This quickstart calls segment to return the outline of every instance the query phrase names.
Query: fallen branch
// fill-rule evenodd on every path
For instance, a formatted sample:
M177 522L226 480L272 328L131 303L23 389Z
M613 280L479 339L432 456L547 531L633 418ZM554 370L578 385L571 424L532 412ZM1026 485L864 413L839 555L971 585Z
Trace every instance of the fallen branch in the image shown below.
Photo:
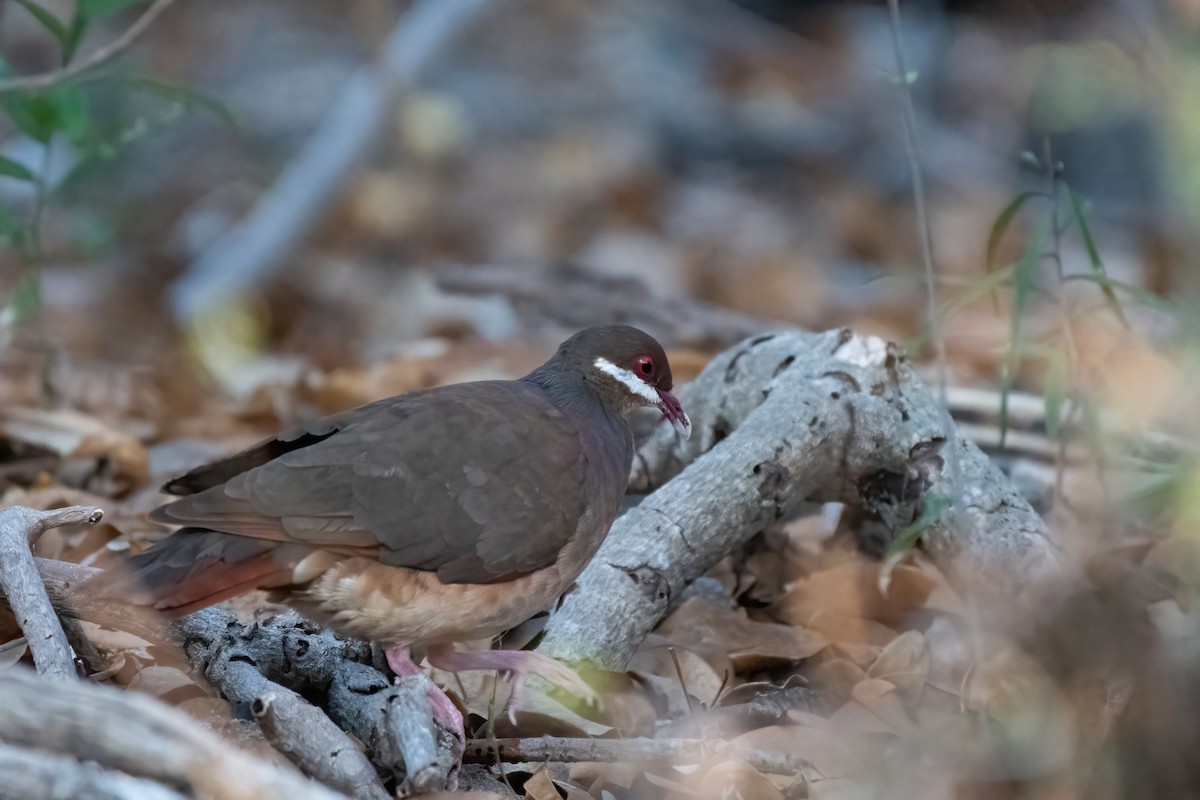
M423 675L406 676L393 684L378 671L361 664L347 661L339 665L337 674L329 689L328 712L333 720L365 743L374 763L396 775L398 783L402 774L404 793L417 793L454 788L462 743L448 732L436 729L428 699L429 680Z
M48 559L35 559L54 606L78 618L157 642L175 639L184 642L188 665L211 681L230 701L251 703L271 692L272 683L286 693L325 697L324 711L336 725L366 745L371 763L415 792L451 788L462 744L449 732L437 727L427 706L432 683L422 674L395 684L374 665L374 651L364 643L344 640L291 612L265 615L248 626L220 607L209 607L164 624L160 617L126 603L88 593L83 587L100 570ZM339 765L330 765L321 779L339 787L363 784L352 757L328 729L319 741L337 744ZM291 757L293 747L302 769L309 770L305 748L316 744L294 742L307 711L287 709L295 713L286 723L291 732L263 730L266 738L284 742L282 753ZM244 667L249 666L264 679L260 684Z
M186 800L184 795L158 783L105 769L94 763L79 761L71 757L48 754L0 744L0 784L3 788L3 796L25 800L61 800L65 798L99 798L105 800Z
M227 296L265 280L282 264L295 246L310 232L353 170L392 120L390 112L396 93L413 85L422 73L487 4L486 0L422 0L401 18L385 44L381 67L366 66L352 76L336 103L296 157L258 201L246 219L223 236L195 260L171 290L172 302L178 316L191 317Z
M297 774L251 757L220 739L188 716L146 696L82 681L60 682L49 692L43 679L26 669L15 667L0 673L0 740L9 745L64 754L133 776L155 780L188 796L226 800L261 800L268 797L295 800L345 800L342 796Z
M657 739L641 738L619 739L564 738L546 736L538 738L518 739L475 739L468 742L463 761L473 763L493 763L497 760L508 763L537 762L571 763L582 762L637 764L660 762L682 765L729 760L738 760L762 772L777 775L805 774L809 779L817 777L810 762L793 755L756 749L721 740L689 739Z
M502 295L510 301L523 320L546 318L572 330L619 320L647 331L667 347L724 348L772 326L771 322L687 297L663 297L637 278L606 276L575 267L551 270L487 264L483 265L456 265L440 269L437 280L438 286L445 291L470 295Z
M96 524L104 513L95 507L75 507L45 511L16 506L0 512L0 589L6 598L27 641L39 674L61 679L77 678L73 652L37 571L30 549L31 545L47 530L67 524Z
M971 596L1003 599L1006 610L1021 592L1062 578L1066 568L1046 526L996 466L960 433L946 443L941 412L901 355L883 341L840 330L817 334L793 331L757 336L719 355L678 396L692 418L694 435L684 442L660 425L640 445L630 488L653 493L617 521L601 549L549 621L541 650L553 656L621 671L666 610L671 597L731 551L805 502L844 502L900 523L905 509L932 493L950 498L952 505L925 535L932 554L951 579ZM954 485L939 453L956 448L961 483Z
M334 789L356 798L383 800L389 796L371 763L346 734L319 709L296 693L263 677L253 663L231 659L226 652L220 662L211 665L206 674L229 702L248 704L268 742L307 775Z
M86 58L71 63L57 69L35 75L23 76L0 80L0 94L18 91L34 91L47 89L94 69L112 60L133 45L163 11L171 4L174 0L155 0L134 22L124 33L110 43L99 48Z

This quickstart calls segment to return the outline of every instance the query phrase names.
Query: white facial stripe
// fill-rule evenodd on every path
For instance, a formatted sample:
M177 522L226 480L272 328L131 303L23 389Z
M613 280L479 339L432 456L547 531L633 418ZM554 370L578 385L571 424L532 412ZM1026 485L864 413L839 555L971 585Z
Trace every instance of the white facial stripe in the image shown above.
M597 357L594 364L597 369L621 383L633 394L644 399L648 402L654 404L660 403L660 398L656 390L642 380L633 372L618 366L602 357Z

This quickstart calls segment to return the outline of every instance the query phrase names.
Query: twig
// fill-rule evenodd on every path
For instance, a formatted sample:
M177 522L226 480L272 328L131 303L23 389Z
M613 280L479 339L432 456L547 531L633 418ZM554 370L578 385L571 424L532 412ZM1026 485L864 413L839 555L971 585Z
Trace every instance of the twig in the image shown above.
M6 744L63 754L139 777L152 779L191 796L224 800L263 800L270 798L297 800L346 800L338 794L293 772L254 758L232 746L188 716L147 696L81 681L56 683L50 691L46 682L27 669L15 667L0 673L0 739Z
M96 524L104 513L95 507L76 507L45 511L16 506L0 512L0 586L27 641L39 674L67 680L76 678L74 655L35 566L30 547L46 530L68 524Z
M564 738L546 736L539 738L517 739L476 739L468 741L463 762L488 763L494 759L509 763L534 762L591 762L636 764L650 762L666 762L681 764L737 759L762 772L779 775L805 774L812 780L815 770L810 762L793 754L778 753L736 745L728 741L696 739L656 739L640 738L618 739Z
M927 319L937 359L939 400L945 407L947 382L947 359L944 339L938 326L936 300L936 271L934 265L931 230L927 209L915 127L915 114L908 68L901 35L899 0L888 0L891 22L891 29L902 99L906 154L911 177L916 218L926 283Z
M188 319L238 290L261 282L283 264L292 250L312 228L391 119L389 111L396 92L412 85L426 68L488 3L484 0L421 0L396 24L385 46L382 68L365 67L354 75L319 127L243 221L197 257L170 293L176 314Z
M35 75L23 76L0 80L0 94L18 91L33 91L47 89L107 63L133 45L155 20L175 0L155 0L134 22L122 35L108 44L99 48L86 58L71 63L57 69Z

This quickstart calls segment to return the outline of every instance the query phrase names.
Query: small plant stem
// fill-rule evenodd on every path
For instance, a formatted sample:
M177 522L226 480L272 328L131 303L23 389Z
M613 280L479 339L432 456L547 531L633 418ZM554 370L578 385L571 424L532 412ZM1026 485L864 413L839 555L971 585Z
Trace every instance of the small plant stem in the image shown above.
M888 0L891 22L892 36L901 89L906 153L912 180L915 211L926 285L927 321L936 356L939 392L939 400L944 407L946 403L947 371L947 359L944 339L937 325L936 282L936 271L934 265L931 230L928 217L915 128L915 116L908 70L900 29L899 0Z
M1069 306L1065 291L1066 284L1061 251L1060 196L1062 164L1054 159L1051 137L1046 136L1043 145L1043 158L1050 193L1052 248L1048 255L1054 265L1058 283L1056 295L1059 306L1059 319L1066 357L1066 390L1062 395L1071 405L1067 418L1060 423L1058 431L1058 449L1054 495L1054 506L1065 503L1063 488L1066 463L1067 439L1066 431L1074 415L1074 411L1078 404L1077 392L1078 380L1078 355Z
M36 91L45 90L105 64L133 45L163 11L171 4L174 0L155 0L119 37L108 44L101 47L85 59L77 60L49 72L0 80L0 94L16 91Z

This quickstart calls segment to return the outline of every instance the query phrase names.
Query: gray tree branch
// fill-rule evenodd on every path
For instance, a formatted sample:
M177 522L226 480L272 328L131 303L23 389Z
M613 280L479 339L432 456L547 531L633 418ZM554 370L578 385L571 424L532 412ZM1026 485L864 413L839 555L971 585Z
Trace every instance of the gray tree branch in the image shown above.
M45 530L68 524L96 524L104 513L95 507L75 507L45 511L16 506L0 511L0 590L5 596L27 641L39 674L61 679L74 679L76 675L73 652L36 569L30 547Z
M805 502L843 502L900 521L904 508L930 494L945 495L953 504L925 536L932 555L953 581L971 595L1010 600L1020 592L1061 578L1067 570L1049 530L998 468L974 444L956 432L952 441L945 441L942 411L895 348L879 340L840 330L819 334L791 331L754 337L716 357L694 381L680 390L680 400L693 419L692 439L680 441L667 426L655 425L639 448L630 488L653 493L617 521L601 549L550 620L540 650L553 656L621 671L666 610L671 597L731 551ZM960 483L943 467L947 447L958 452Z
M413 85L424 71L488 4L487 0L420 0L397 24L386 42L381 65L364 67L352 76L335 105L295 158L259 200L248 216L197 258L172 290L172 301L179 316L190 317L244 287L252 286L271 276L314 225L385 128L396 93Z
M0 673L0 741L7 745L67 755L133 776L154 780L185 795L216 800L263 800L270 797L291 800L345 800L343 796L291 772L244 754L182 713L142 695L81 681L60 682L49 692L42 678L26 668L15 667Z

